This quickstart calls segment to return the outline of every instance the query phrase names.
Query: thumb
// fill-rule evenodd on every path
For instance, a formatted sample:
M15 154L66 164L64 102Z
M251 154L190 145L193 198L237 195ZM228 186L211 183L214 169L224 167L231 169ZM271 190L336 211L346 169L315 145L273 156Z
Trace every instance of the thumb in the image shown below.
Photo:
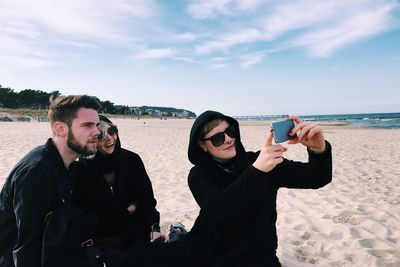
M265 145L266 146L271 146L272 144L273 137L273 133L272 128L270 128L267 134Z

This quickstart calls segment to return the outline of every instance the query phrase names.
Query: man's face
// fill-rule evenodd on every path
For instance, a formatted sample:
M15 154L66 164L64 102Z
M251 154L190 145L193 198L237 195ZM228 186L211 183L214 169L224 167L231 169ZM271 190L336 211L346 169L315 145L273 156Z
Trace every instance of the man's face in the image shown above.
M72 120L72 124L68 132L67 144L70 149L76 153L81 154L89 155L97 153L97 147L96 149L98 139L99 131L97 128L99 121L98 113L94 109L84 108L78 109L76 118Z

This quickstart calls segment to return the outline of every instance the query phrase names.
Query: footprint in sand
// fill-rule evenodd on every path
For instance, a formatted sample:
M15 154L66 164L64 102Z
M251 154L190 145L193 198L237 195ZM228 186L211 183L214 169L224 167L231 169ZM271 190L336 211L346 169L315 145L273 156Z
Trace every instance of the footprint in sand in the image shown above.
M302 247L297 248L295 253L296 257L300 262L314 264L318 264L320 260L310 257L311 253L311 248L306 246L302 246Z
M391 246L382 241L381 241L377 239L362 239L360 240L359 241L360 245L365 248L376 249L390 249L391 247Z
M333 215L332 220L336 223L344 223L354 225L358 225L362 223L362 219L353 217L353 216L352 212L348 211L344 211L339 214L340 215L334 216Z
M383 263L379 265L385 266L389 266L385 263L391 263L400 261L400 251L399 251L391 246L391 244L375 239L361 239L363 240L359 240L360 245L365 248L369 250L366 251L371 255L375 257Z
M333 230L335 231L332 231L329 235L331 239L336 240L341 240L343 237L343 232L338 230Z
M305 231L301 237L302 239L306 240L310 239L311 235L311 233L310 233L306 231L306 233Z
M361 238L361 235L359 231L357 231L359 230L353 227L350 228L350 233L353 238Z
M296 231L300 231L305 229L305 225L303 224L299 224L294 227L294 228Z

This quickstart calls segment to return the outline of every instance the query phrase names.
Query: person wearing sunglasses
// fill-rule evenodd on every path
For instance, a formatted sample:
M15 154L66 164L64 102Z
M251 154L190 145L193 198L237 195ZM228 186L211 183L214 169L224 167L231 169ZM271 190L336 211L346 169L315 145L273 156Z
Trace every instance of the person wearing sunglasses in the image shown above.
M151 225L159 223L159 213L156 209L156 201L153 194L152 185L140 156L133 152L122 148L118 134L118 128L105 116L99 115L100 120L97 152L93 158L81 157L74 167L75 184L73 196L73 204L81 209L95 213L98 220L95 243L100 250L107 266L113 266L114 262L125 249L136 242L150 241ZM155 232L153 236L159 234Z
M134 262L140 262L140 266L172 266L176 267L191 266L227 266L231 267L246 266L281 266L276 254L277 242L276 221L277 217L276 200L278 189L282 187L293 188L314 189L323 187L332 180L332 167L331 146L324 138L322 129L314 123L306 122L295 116L288 118L297 122L292 134L299 132L298 138L287 142L290 144L302 144L307 147L309 158L308 164L284 159L283 154L287 149L280 144L272 144L273 132L269 131L259 152L246 152L241 141L238 120L215 111L206 111L196 119L191 129L188 153L188 157L193 166L188 175L189 188L201 210L190 232L179 242L171 244L152 244L131 249L126 261L122 266L135 266Z
M293 188L321 188L330 182L332 178L332 169L331 146L324 138L322 130L318 125L308 122L304 122L296 116L288 117L296 123L293 133L299 132L298 138L288 142L288 144L303 144L308 148L309 162L305 163L288 160L283 157L284 153L287 149L280 144L272 144L273 132L269 130L264 144L259 152L246 152L241 141L238 121L215 111L206 111L197 118L191 130L188 153L189 159L194 166L189 173L188 181L191 192L201 209L200 214L191 230L191 234L203 241L199 247L203 251L199 255L206 253L213 255L211 262L212 266L281 266L276 254L277 244L276 221L277 217L276 204L277 190L282 187ZM211 263L204 262L205 266Z

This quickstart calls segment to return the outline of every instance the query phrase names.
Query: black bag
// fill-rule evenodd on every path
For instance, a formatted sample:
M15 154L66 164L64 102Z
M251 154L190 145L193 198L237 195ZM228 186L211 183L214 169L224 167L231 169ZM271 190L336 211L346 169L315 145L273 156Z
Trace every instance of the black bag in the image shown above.
M101 259L99 251L95 246L92 239L98 218L93 214L84 212L75 207L61 206L47 215L45 228L42 243L42 267L53 267L57 266L64 267L103 267L104 265Z

